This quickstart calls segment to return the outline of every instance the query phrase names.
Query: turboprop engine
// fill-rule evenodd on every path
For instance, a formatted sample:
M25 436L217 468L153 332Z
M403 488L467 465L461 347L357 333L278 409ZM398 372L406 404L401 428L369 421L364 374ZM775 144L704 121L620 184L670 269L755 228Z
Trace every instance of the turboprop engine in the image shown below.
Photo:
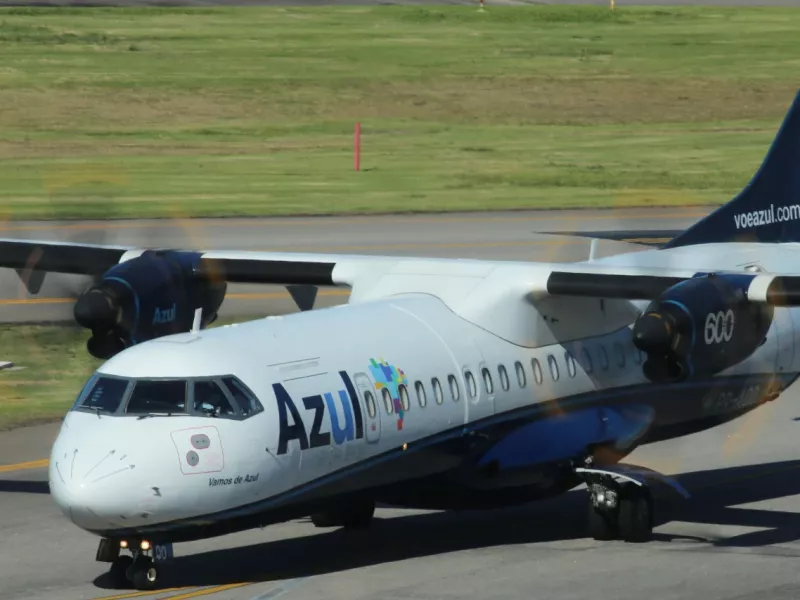
M774 310L770 304L749 302L746 293L753 276L711 274L686 280L666 289L657 299L652 302L633 325L633 344L648 357L643 366L644 375L653 382L676 382L692 377L710 376L736 364L750 356L763 342L772 322Z
M74 315L78 324L93 331L86 348L93 357L106 359L134 344L166 335L189 331L193 322L196 309L202 309L201 327L205 327L216 319L218 310L225 296L227 286L225 281L214 276L200 260L201 255L194 252L164 251L146 251L139 256L118 264L104 273L100 281L91 286L78 297L74 307Z

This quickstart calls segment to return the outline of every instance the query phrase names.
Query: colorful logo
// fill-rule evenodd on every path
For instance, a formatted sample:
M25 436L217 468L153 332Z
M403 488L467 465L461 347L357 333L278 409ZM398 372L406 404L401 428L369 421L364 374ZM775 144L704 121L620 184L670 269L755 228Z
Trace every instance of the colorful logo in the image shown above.
M370 371L376 382L376 387L378 390L387 389L391 397L395 411L398 415L397 429L402 430L403 423L405 412L400 398L399 385L407 385L408 381L403 371L388 363L382 358L379 363L374 359L370 359Z

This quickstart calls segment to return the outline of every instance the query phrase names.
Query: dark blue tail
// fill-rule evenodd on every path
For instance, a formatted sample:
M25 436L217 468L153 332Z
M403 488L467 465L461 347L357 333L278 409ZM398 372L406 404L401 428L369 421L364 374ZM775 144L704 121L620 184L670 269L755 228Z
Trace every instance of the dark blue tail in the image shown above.
M736 197L695 224L667 243L664 248L719 242L756 242L775 243L800 241L800 93L799 91L760 168L750 182Z

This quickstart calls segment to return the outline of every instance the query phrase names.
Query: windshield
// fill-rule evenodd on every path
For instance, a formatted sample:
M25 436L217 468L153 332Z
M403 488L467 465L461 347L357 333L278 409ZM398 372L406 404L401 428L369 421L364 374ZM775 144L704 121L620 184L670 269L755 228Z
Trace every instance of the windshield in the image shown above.
M183 380L138 380L135 384L127 406L126 413L131 414L165 413L170 414L187 412L186 399L187 382Z
M131 379L95 374L87 383L75 402L74 410L91 410L99 413L137 415L140 419L145 415L190 415L217 418L244 419L263 412L264 408L251 390L237 378L229 375L221 377L189 379Z
M99 377L84 396L78 407L80 408L111 413L116 412L121 404L129 383L128 380L108 377Z
M203 414L202 413L215 416L222 416L233 417L237 413L219 385L214 380L207 380L194 382L194 412Z

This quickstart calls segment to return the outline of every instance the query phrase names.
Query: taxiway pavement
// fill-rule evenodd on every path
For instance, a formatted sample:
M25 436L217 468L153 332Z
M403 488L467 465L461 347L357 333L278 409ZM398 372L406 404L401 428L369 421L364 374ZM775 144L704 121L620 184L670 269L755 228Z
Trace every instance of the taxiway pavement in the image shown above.
M379 508L373 530L350 535L338 530L317 529L304 519L216 539L177 545L171 591L135 596L106 589L104 565L94 561L96 539L79 530L60 514L48 494L45 461L59 424L37 426L0 434L0 483L0 599L62 600L100 598L196 598L263 600L271 599L388 600L582 599L599 597L616 599L793 600L800 596L796 565L800 554L800 459L796 442L800 428L800 396L794 387L781 398L736 422L681 439L637 449L629 461L677 475L694 497L689 503L665 502L659 514L656 540L644 545L595 542L584 535L585 491L577 490L551 501L501 511L446 513ZM110 241L153 239L142 232L148 231L170 245L324 251L543 260L573 260L587 256L587 240L548 240L534 232L574 229L667 229L684 227L706 210L653 210L390 217L199 222L173 229L169 224L116 223ZM2 234L61 240L71 232L63 226L52 230L19 229ZM257 310L280 310L280 303L268 298ZM607 253L629 248L610 241L602 246ZM13 307L4 305L6 319Z

